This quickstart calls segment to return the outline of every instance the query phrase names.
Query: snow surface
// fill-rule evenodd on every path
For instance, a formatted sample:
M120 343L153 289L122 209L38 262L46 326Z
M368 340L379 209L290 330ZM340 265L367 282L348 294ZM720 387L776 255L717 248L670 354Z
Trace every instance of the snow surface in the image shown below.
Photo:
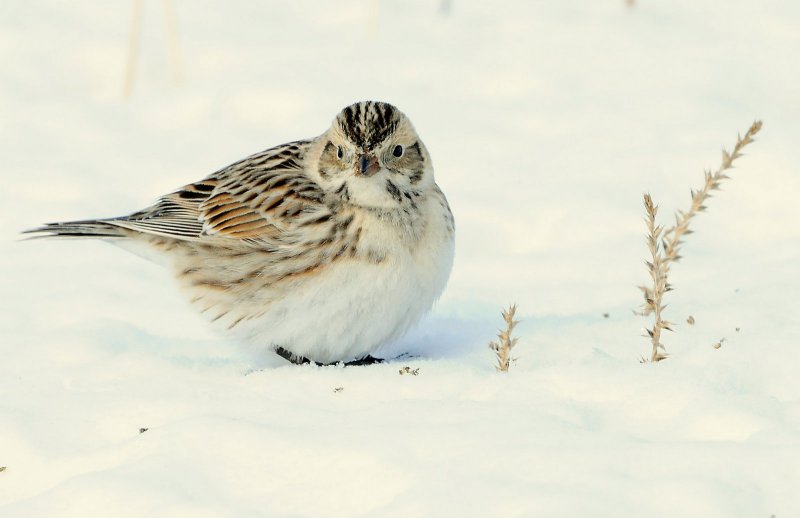
M132 8L130 2L3 2L0 6L0 145L4 189L0 190L0 348L0 516L800 516L800 322L797 299L800 294L800 145L800 3L790 0L748 1L638 0L632 9L617 0L538 2L430 2L421 1L262 2L198 0L177 2L184 75L181 87L170 82L161 2L146 2L139 76L131 100L120 97ZM456 262L448 289L431 317L387 353L409 351L421 357L362 368L292 366L264 351L248 351L211 329L184 301L164 269L100 242L19 242L18 231L49 221L116 215L138 209L163 193L264 147L321 133L342 106L366 98L392 101L410 116L427 144L457 219ZM633 316L646 277L641 195L649 190L661 205L665 224L727 146L759 116L765 129L694 226L673 276L667 316L681 324L691 314L697 322L665 337L671 359L656 365L637 362L647 351L643 319ZM500 325L500 308L518 301L522 318L516 364L506 376L495 371L486 344ZM418 376L397 374L406 365L419 370Z

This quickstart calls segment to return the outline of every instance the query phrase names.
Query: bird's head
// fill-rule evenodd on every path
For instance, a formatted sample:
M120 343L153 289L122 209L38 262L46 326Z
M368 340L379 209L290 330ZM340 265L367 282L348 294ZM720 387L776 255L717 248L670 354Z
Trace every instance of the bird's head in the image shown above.
M365 101L348 106L337 115L328 131L320 137L317 149L317 162L311 166L318 173L318 180L325 190L342 194L353 204L378 208L391 208L398 207L419 196L434 185L433 172L429 155L408 118L396 108L388 103Z

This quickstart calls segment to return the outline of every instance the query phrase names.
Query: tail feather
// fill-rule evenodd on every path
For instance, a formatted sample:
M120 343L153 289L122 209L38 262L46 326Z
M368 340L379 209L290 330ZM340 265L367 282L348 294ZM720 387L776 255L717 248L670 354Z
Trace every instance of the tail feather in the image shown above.
M49 223L37 228L27 230L22 232L24 234L32 234L28 239L55 238L118 238L127 237L126 231L118 225L113 224L112 220L84 220L77 221Z

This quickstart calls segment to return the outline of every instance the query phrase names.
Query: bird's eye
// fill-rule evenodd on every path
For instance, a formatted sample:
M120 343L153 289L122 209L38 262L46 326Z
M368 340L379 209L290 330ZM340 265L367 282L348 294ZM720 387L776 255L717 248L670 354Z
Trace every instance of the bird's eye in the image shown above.
M341 146L338 146L337 149L337 157L340 159L344 158L343 157L343 150Z
M404 151L403 147L400 145L396 145L393 150L393 156L398 157L398 158L402 156Z

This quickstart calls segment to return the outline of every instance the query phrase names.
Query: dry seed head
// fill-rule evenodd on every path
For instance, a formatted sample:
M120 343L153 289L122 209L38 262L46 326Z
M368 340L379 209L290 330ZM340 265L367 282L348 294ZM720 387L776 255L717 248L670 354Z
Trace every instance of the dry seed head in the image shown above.
M689 223L695 215L706 210L705 201L711 197L711 191L718 190L722 180L730 177L724 172L733 167L733 162L742 155L741 150L754 140L754 136L759 132L762 126L761 121L755 121L750 127L743 137L737 134L737 141L732 151L722 150L721 164L716 172L704 171L704 184L700 190L691 190L691 205L688 211L676 210L674 226L666 229L655 222L658 210L649 193L644 193L645 220L648 232L646 239L651 258L646 263L652 283L651 287L641 287L644 298L641 314L645 316L654 315L655 322L652 328L646 330L652 346L652 351L650 361L655 362L665 359L667 355L660 340L662 330L672 330L670 322L662 319L662 312L666 306L662 304L663 295L672 289L667 281L671 263L677 262L681 259L680 248L684 242L682 237L691 234ZM694 325L694 318L690 316L687 321L690 325ZM724 339L714 345L715 349L720 347Z
M498 331L498 341L490 341L488 347L495 352L497 361L496 369L503 372L507 372L511 362L516 360L516 358L511 358L510 354L512 349L516 346L519 338L512 337L513 328L520 322L514 319L517 307L516 304L512 304L508 309L502 311L502 317L506 324L506 329Z

